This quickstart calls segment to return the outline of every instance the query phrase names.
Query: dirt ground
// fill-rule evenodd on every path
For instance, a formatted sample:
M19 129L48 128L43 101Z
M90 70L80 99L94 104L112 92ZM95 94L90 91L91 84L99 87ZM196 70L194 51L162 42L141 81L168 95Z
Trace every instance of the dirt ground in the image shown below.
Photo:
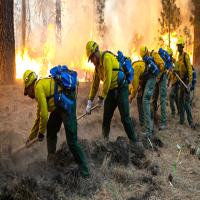
M58 136L58 151L56 155L56 164L54 167L47 165L46 160L47 153L46 148L46 140L41 143L36 144L11 158L9 152L8 145L14 149L24 143L34 122L36 109L36 103L35 101L23 96L23 87L20 81L16 85L0 86L0 196L0 200L14 199L27 200L42 199L62 200L73 199L82 200L86 199L97 200L140 200L144 199L157 200L200 200L200 161L192 151L188 144L189 143L196 149L200 143L200 114L199 110L200 104L200 87L196 87L195 96L193 102L193 115L194 121L197 125L196 130L191 130L186 122L183 126L178 124L178 116L171 117L168 105L168 130L160 132L156 126L156 136L161 140L162 144L154 142L154 152L149 144L144 144L147 149L143 152L137 152L134 147L130 145L123 129L118 111L116 111L112 121L110 137L110 142L106 143L101 139L102 110L96 110L90 115L78 121L78 134L80 143L86 153L90 163L91 175L90 179L84 179L78 176L74 160L65 143L65 133L62 127ZM81 83L79 89L77 107L77 116L80 116L84 111L86 105L89 88L89 83ZM138 124L138 116L135 101L131 107L131 115L135 124L137 133L141 139L141 129ZM170 172L173 176L172 185L167 179ZM176 174L173 173L173 165L177 159ZM177 147L177 143L181 147L181 151L178 157L179 151Z

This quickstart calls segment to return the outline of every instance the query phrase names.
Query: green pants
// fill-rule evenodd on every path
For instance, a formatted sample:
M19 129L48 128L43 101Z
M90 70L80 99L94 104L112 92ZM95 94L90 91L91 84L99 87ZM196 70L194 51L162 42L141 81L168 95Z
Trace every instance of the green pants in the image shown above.
M134 128L133 123L130 117L129 106L129 101L128 97L129 93L128 90L128 85L126 82L122 87L115 89L109 91L105 100L104 105L103 121L102 128L102 133L104 137L104 138L108 138L109 136L111 120L116 107L118 107L121 117L121 121L124 127L126 133L128 137L133 143L137 141L137 140Z
M59 132L62 122L63 122L65 130L66 136L67 141L69 148L74 156L75 160L80 167L81 171L85 176L89 175L89 172L87 162L84 154L79 145L77 141L77 126L76 109L76 105L75 103L72 109L72 111L69 115L64 109L60 108L58 108L50 114L47 125L47 144L48 154L53 154L56 152L57 134Z
M190 126L193 122L192 114L191 105L191 101L190 92L187 92L184 86L182 84L180 87L180 95L179 99L180 111L180 123L183 124L185 119L185 111L187 115L187 119Z
M144 118L143 103L142 105L144 91L146 83L146 81L142 81L142 84L140 85L140 89L137 94L137 103L138 113L140 126L144 126Z
M169 99L170 97L170 102L171 114L174 115L175 115L176 111L175 106L175 103L177 108L178 113L180 113L179 102L179 88L180 86L178 80L176 83L171 86L170 94Z
M160 125L165 126L166 126L167 116L166 112L167 96L167 77L166 73L162 75L160 82L157 82L155 88L153 96L153 102L152 100L153 106L153 115L156 115L156 113L158 109L158 97L160 92L160 104L161 114Z
M152 136L153 130L153 123L151 113L151 107L150 102L151 98L153 95L154 90L156 83L156 78L154 77L152 77L148 79L146 84L145 87L143 97L143 105L144 119L146 132L147 136Z

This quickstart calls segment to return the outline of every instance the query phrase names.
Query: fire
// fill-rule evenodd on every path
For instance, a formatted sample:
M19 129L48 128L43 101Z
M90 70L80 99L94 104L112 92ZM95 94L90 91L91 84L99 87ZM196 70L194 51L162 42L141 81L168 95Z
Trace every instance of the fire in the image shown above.
M40 58L39 60L38 60L31 58L29 54L28 49L25 48L23 51L17 50L16 57L16 77L17 79L21 79L23 75L23 74L26 70L30 69L36 72L36 74L40 75L41 70L42 66Z
M177 55L177 45L176 45L178 38L178 36L176 32L172 32L170 35L170 46L173 51L174 56ZM167 34L161 35L161 45L164 49L168 49L167 48L169 45L169 37L168 33L165 33Z

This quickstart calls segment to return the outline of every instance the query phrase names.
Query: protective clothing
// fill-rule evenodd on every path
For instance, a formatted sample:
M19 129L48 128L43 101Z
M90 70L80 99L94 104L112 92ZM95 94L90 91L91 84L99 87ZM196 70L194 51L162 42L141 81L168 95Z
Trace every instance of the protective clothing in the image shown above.
M177 61L179 71L180 77L182 80L186 81L186 79L188 79L188 83L186 84L192 83L192 66L191 64L189 55L187 53L183 52L182 54L179 54L178 59L178 63Z
M185 41L184 41L183 37L179 37L176 44L179 45L185 46L183 45L185 45Z
M86 46L86 54L89 59L91 55L97 51L99 47L97 43L93 41L89 41Z
M146 55L148 54L148 48L146 46L142 46L140 49L140 55L142 58Z
M167 71L164 65L164 61L163 60L160 56L156 51L152 51L150 55L153 57L155 63L159 69L160 70L160 74L158 75L157 80L161 80L160 79L163 73L165 73Z
M156 78L152 76L153 77L150 77L147 81L146 85L145 86L143 97L143 108L144 116L145 128L145 132L147 137L152 137L153 131L153 121L151 115L151 110L150 101L153 94L156 83Z
M42 138L41 134L45 135L44 134L47 128L47 145L48 155L55 154L56 150L57 137L57 133L59 132L62 122L64 125L67 141L69 148L73 154L77 163L78 163L81 169L82 176L88 176L89 174L86 158L77 141L77 129L76 106L76 95L74 91L68 94L70 98L75 100L75 104L73 104L72 109L70 114L64 109L60 107L56 108L54 101L54 85L55 83L53 78L45 78L39 80L35 82L34 91L35 89L35 97L38 103L37 108L37 117L33 127L30 134L29 139L30 140L34 139L37 135L38 132L41 138ZM48 112L51 112L49 118L48 117ZM61 90L60 86L58 89Z
M157 116L156 115L158 108L158 103L157 105L159 95L160 93L160 106L161 112L160 127L166 127L167 123L166 124L167 118L166 110L167 98L167 75L168 74L164 73L161 78L159 82L156 83L155 89L154 91L152 105L153 103L153 116Z
M185 111L187 115L187 119L190 126L193 124L192 112L191 107L191 96L190 91L187 91L185 87L181 84L180 87L180 95L179 99L180 111L180 124L183 124L185 119ZM192 66L190 60L190 58L188 54L184 52L181 53L183 54L179 54L178 60L177 64L178 64L180 78L186 83L186 85L192 84Z
M91 110L93 105L93 102L90 100L88 100L86 108L86 114L91 114Z
M37 76L35 72L31 70L26 70L23 75L23 80L25 88L26 88L32 84L37 78Z
M72 107L72 111L69 115L65 110L61 108L57 108L50 114L47 125L47 145L48 155L50 155L55 154L56 150L57 137L57 133L59 132L62 122L64 125L66 137L66 138L69 148L73 155L77 164L78 164L81 171L81 173L84 177L88 177L89 173L87 161L85 155L77 141L77 126L76 109L76 105L75 103Z
M180 84L177 80L171 87L169 98L170 98L170 102L171 114L174 116L176 112L175 105L176 103L176 107L179 114L180 110L179 101L179 92Z
M130 117L128 94L128 85L127 80L126 82L122 87L111 90L110 89L104 103L104 109L103 118L102 131L103 137L108 139L110 131L110 127L112 116L117 106L118 108L121 116L121 120L124 127L124 129L129 139L134 143L137 141L137 136L136 136L133 123Z
M96 66L90 91L89 96L89 100L93 101L94 97L95 97L99 87L100 81L101 79L103 82L102 90L100 96L104 101L104 109L102 129L102 133L104 137L104 138L108 138L110 130L110 125L113 114L116 108L117 106L118 108L121 116L121 120L123 124L126 133L129 138L133 143L136 142L136 136L131 118L130 119L129 106L129 101L128 97L129 93L128 88L128 83L126 79L123 84L118 85L118 76L120 65L117 59L113 54L108 52L104 54L102 53L104 52L99 51L100 55L100 59L99 66Z
M109 91L110 90L111 90L118 87L118 71L114 71L113 69L119 69L119 63L116 58L113 54L107 53L104 56L103 62L102 60L102 56L103 52L100 52L100 63L98 67L96 67L93 75L93 79L92 84L90 90L89 96L89 100L93 101L94 97L95 97L99 87L100 81L100 80L103 81L102 92L101 90L100 96L104 98L105 99Z
M172 56L173 55L173 51L169 46L167 49L168 54Z
M134 77L130 87L130 93L132 98L136 98L135 97L138 90L139 85L141 78L145 71L145 62L143 61L137 61L133 63L132 66L134 70Z

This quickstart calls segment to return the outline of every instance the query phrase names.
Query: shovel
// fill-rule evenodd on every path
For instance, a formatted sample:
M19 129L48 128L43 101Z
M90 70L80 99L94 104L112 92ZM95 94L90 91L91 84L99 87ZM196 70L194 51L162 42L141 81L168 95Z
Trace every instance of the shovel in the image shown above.
M32 140L26 144L24 144L11 151L12 156L13 155L20 152L21 151L32 146L34 144L38 142L38 138L36 138ZM86 116L88 114L85 113L81 115L77 118L77 121ZM98 108L98 104L94 106L91 108L91 111L96 110L94 109Z

